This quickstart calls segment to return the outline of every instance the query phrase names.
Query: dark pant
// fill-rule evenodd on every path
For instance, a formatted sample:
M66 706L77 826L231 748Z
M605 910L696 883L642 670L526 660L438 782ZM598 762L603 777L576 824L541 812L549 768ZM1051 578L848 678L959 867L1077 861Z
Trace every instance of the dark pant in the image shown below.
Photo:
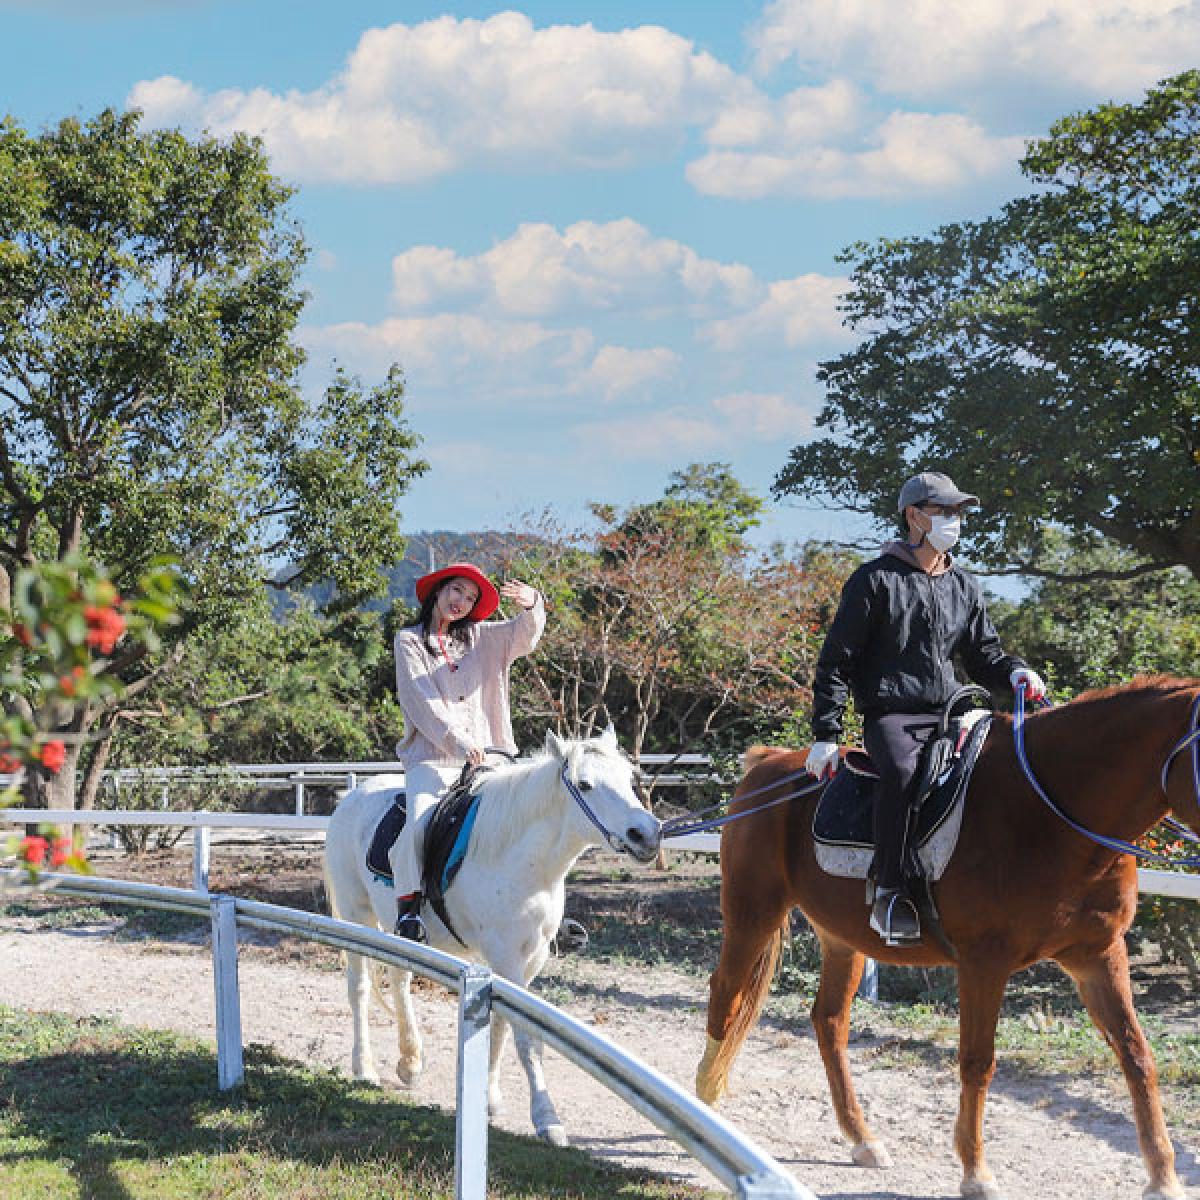
M881 777L874 813L875 879L877 886L887 889L898 888L902 883L903 839L912 782L917 769L920 752L939 725L939 717L935 714L889 713L864 721L864 745Z

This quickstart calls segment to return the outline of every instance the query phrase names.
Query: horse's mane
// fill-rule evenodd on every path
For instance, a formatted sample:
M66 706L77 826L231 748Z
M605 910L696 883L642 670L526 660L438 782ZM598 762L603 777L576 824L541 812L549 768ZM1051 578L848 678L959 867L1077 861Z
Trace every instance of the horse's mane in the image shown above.
M1141 698L1164 697L1180 691L1194 691L1200 688L1200 680L1165 674L1157 674L1150 676L1138 676L1129 681L1086 691L1071 699L1065 707L1076 709L1083 707L1105 707L1114 701L1127 702L1135 696Z
M528 757L497 767L481 776L476 790L480 799L469 851L470 856L486 860L500 858L515 843L530 824L548 816L559 801L555 782L562 760L544 751L538 751ZM576 779L580 760L589 749L583 740L567 741L568 776ZM535 778L541 771L544 779Z

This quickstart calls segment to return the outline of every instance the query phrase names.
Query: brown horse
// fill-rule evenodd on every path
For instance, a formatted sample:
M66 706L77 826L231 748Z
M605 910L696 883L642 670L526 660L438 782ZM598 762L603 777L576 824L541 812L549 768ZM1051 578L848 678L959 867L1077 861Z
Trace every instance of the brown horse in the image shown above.
M1133 1008L1125 940L1138 901L1135 861L1074 831L1039 800L1018 766L1010 718L996 717L970 783L958 847L934 893L946 935L955 952L954 962L930 937L910 948L887 948L869 928L863 881L831 877L817 866L812 839L814 796L779 805L725 825L721 846L723 945L710 985L707 1047L697 1075L697 1092L711 1104L724 1092L734 1058L758 1016L773 978L793 906L800 908L817 934L823 952L819 986L811 1016L839 1124L859 1165L888 1166L888 1154L871 1132L855 1094L847 1057L850 1008L867 956L892 965L955 965L960 997L959 1063L961 1090L954 1145L964 1170L961 1194L995 1199L1002 1196L984 1159L983 1108L995 1065L995 1031L1006 983L1014 972L1041 960L1054 960L1071 976L1092 1019L1115 1052L1131 1093L1138 1138L1150 1180L1144 1195L1155 1200L1183 1197L1159 1098L1156 1065ZM1174 759L1165 796L1159 781L1163 763L1187 732L1200 681L1160 677L1088 694L1032 717L1026 725L1026 751L1035 775L1048 795L1077 822L1100 834L1133 841L1169 812L1194 829L1200 829L1200 798L1195 793L1191 748ZM803 768L804 752L756 747L746 754L746 771L730 810L752 809L797 788L797 783L770 784Z

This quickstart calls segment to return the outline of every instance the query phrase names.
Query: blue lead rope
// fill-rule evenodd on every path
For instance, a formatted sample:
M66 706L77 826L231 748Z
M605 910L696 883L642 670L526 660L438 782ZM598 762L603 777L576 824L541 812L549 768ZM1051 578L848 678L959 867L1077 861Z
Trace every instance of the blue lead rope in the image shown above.
M670 819L662 824L661 838L674 838L717 829L733 821L747 817L809 794L824 786L822 780L815 780L807 786L749 809L710 818L705 817L706 813L725 808L732 801L723 801L697 813ZM812 780L811 774L805 770L798 770L735 798L745 800L801 778Z
M1096 843L1119 853L1130 855L1141 861L1168 866L1200 866L1200 855L1178 859L1166 857L1143 849L1121 839L1097 833L1076 822L1049 797L1034 775L1026 754L1024 742L1025 716L1025 688L1021 687L1015 690L1014 721L1013 726L1016 755L1027 781L1046 806L1072 829ZM1193 767L1198 803L1200 803L1200 730L1197 726L1197 718L1200 713L1200 697L1192 709L1188 732L1168 755L1162 771L1161 781L1165 793L1167 771L1173 759L1183 750L1191 746L1193 753ZM1168 822L1176 832L1184 831L1192 842L1200 840L1189 830L1168 818Z

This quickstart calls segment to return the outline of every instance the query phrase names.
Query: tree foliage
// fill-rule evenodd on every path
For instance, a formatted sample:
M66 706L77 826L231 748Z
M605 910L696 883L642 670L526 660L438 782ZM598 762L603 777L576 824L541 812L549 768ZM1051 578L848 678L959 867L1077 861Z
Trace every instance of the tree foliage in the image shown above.
M157 656L137 647L111 664L125 688L107 699L82 698L62 724L63 733L111 738L124 709L183 658L188 640L207 628L231 623L287 562L286 585L330 578L344 607L381 586L380 567L401 555L396 504L421 464L402 414L403 382L397 370L371 389L338 371L321 401L310 405L296 384L302 356L293 336L304 298L297 279L306 249L287 207L289 191L272 177L260 144L248 138L190 140L176 131L142 132L138 114L107 111L87 123L71 120L33 136L9 119L0 124L0 515L0 605L15 566L82 553L105 562L122 589L158 554L173 555L190 587L192 608ZM63 773L62 803L72 799L74 758Z
M632 754L685 749L739 751L757 737L794 738L803 713L822 625L835 608L845 563L817 551L798 562L780 548L757 551L744 538L762 502L739 485L724 464L703 464L674 475L660 499L625 509L596 505L600 528L588 534L547 530L512 566L544 590L551 609L546 633L535 655L519 664L514 693L521 736L535 738L547 723L583 734L612 720Z
M1033 574L1058 571L1055 527L1081 539L1105 537L1129 551L1120 572L1129 575L1179 565L1200 576L1200 73L1194 70L1165 81L1137 104L1108 105L1060 120L1046 138L1032 144L1020 165L1037 190L1008 204L993 218L941 227L934 235L854 245L843 258L854 266L845 308L849 324L866 335L858 348L820 367L828 396L818 422L828 435L794 449L775 486L778 494L818 495L882 518L891 517L900 481L921 467L941 468L982 496L984 510L972 522L978 559L992 568ZM1117 569L1093 567L1091 577Z

